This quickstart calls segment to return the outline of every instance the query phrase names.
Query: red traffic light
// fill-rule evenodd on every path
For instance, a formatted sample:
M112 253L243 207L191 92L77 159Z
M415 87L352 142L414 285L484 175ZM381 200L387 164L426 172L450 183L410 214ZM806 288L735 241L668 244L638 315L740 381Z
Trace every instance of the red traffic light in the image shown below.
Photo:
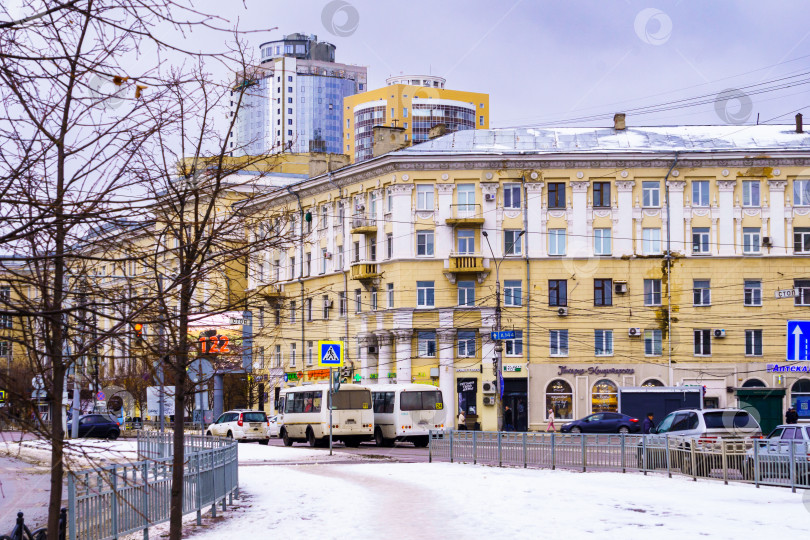
M133 323L133 329L137 338L142 338L143 324L139 323L135 323L134 325Z

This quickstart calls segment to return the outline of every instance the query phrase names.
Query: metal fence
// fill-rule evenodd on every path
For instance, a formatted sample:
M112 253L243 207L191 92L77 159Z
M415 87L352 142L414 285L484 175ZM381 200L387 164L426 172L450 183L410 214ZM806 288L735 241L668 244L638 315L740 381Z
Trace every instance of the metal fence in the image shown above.
M147 540L149 527L169 520L172 471L172 433L140 432L137 440L139 457L147 459L133 463L68 473L68 528L70 540L102 540L115 538L141 530ZM212 516L216 516L216 505L221 502L222 511L226 509L226 498L232 504L234 495L238 495L238 443L232 440L186 434L184 439L185 457L182 511L184 515L196 511L197 523L201 524L202 510L210 505Z
M431 431L428 460L493 465L557 469L596 470L646 473L656 471L698 478L709 478L750 482L758 485L776 485L797 488L810 489L810 448L807 442L797 440L793 442L763 439L692 439L662 435L533 433L466 431L451 430L447 432Z

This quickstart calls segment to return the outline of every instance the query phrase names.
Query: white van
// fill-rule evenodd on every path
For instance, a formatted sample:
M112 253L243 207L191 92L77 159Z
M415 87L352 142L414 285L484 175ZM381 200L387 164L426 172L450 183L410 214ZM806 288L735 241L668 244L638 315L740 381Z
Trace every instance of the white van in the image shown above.
M328 446L329 428L329 384L318 384L283 389L280 394L278 410L278 418L279 434L286 446L290 446L295 442L307 442L311 446ZM332 432L334 440L342 441L346 446L357 447L361 442L372 438L374 417L370 389L365 386L350 384L342 384L339 391L335 394L332 415Z
M406 384L402 385L384 385L371 387L374 405L375 441L378 446L393 446L395 441L409 441L418 447L426 447L429 441L429 430L445 429L446 415L441 392L437 387L424 384Z

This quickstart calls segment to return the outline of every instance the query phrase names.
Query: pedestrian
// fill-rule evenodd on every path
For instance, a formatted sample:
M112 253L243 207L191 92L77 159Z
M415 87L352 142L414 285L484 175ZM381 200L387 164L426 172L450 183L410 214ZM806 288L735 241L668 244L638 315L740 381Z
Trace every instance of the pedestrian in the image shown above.
M798 420L798 413L792 405L787 411L785 415L787 425L788 424L796 424Z
M505 408L503 419L504 425L504 431L514 431L514 415L512 409L507 405Z
M547 413L548 415L548 423L546 428L546 432L552 432L556 431L556 429L554 423L555 417L553 409L549 408Z
M646 416L642 423L642 434L650 434L653 427L655 427L654 418L654 414L650 411Z
M461 430L465 430L467 429L466 422L466 417L463 410L459 410L458 421L458 429Z

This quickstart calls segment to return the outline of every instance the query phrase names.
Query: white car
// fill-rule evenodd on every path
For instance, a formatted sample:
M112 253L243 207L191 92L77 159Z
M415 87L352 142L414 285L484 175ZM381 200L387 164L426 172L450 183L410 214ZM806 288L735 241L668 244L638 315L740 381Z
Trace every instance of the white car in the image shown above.
M274 415L268 419L268 425L267 432L269 437L279 437L278 415Z
M223 413L214 423L209 425L206 434L209 436L215 436L231 438L240 441L257 441L261 444L266 445L269 441L269 422L267 416L263 411L248 410L234 410Z

